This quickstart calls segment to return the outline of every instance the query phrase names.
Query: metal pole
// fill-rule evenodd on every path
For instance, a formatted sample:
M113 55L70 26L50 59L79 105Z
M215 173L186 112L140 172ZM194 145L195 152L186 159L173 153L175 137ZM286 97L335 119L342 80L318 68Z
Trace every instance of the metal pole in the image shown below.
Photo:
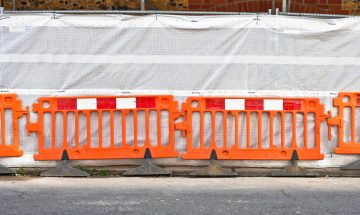
M13 0L13 11L16 11L16 0Z
M145 0L140 0L141 2L141 11L145 11Z
M287 12L287 0L282 0L282 12Z

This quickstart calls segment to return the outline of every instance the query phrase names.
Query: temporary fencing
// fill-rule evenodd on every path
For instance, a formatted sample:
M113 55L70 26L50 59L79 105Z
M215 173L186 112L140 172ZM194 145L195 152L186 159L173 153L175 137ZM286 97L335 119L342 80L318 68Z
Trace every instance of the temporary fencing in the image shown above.
M71 97L43 97L39 98L37 103L33 104L33 111L38 114L38 121L35 123L31 123L28 117L28 132L38 132L38 154L33 155L35 160L60 160L64 151L66 151L70 160L91 159L143 158L146 151L150 151L152 157L157 158L164 158L177 157L178 153L175 151L174 128L174 121L179 116L178 103L174 101L173 96L166 95L156 96L115 96Z
M333 99L333 105L338 108L338 112L337 116L328 119L328 126L338 126L338 147L334 149L334 152L340 154L360 154L360 92L341 92L337 97ZM331 134L329 131L329 139L331 138Z
M186 152L181 156L185 159L209 159L213 151L215 151L218 159L254 159L265 160L269 159L284 160L290 160L296 151L299 160L310 160L323 159L324 155L320 153L320 123L328 117L324 112L324 107L317 98L251 98L229 97L225 98L221 97L189 97L186 102L182 104L182 110L184 113L183 122L177 124L176 128L183 131L187 139L187 147Z
M16 94L0 94L0 138L1 136L0 143L0 157L15 157L22 156L23 152L19 146L19 132L18 121L21 116L27 113L27 110L22 108L22 102L17 98Z

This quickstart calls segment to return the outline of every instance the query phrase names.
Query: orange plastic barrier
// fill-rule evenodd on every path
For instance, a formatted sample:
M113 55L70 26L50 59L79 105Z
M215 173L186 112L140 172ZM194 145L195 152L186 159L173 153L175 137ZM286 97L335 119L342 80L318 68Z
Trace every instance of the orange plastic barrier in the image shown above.
M28 110L22 109L21 101L17 98L16 94L0 94L0 127L1 131L0 138L1 136L0 145L0 157L15 157L22 156L23 152L19 147L18 119L23 115L27 113Z
M183 131L187 138L187 151L181 156L185 159L208 159L214 149L219 159L248 159L265 160L269 159L284 160L290 160L296 150L299 160L311 160L322 159L325 157L320 152L320 123L328 116L324 114L324 108L319 99L313 98L296 99L284 98L251 98L229 97L225 98L221 97L189 97L186 102L182 104L182 110L184 113L184 122L176 124L176 128ZM297 119L302 117L302 120Z
M360 122L356 116L360 113L356 112L360 110L360 92L341 92L337 97L333 99L333 105L338 108L338 113L336 117L329 118L327 121L329 126L329 141L331 138L330 126L338 126L338 147L334 149L334 152L340 154L360 154L360 139L359 134L360 130L359 128ZM348 135L345 134L345 130L349 131ZM349 119L344 122L345 117ZM344 113L347 112L347 114Z
M38 154L33 155L35 160L60 160L63 152L66 150L70 160L91 159L143 158L146 149L149 149L153 158L162 158L177 157L178 155L174 148L174 121L179 115L177 102L173 100L173 96L163 96L123 96L105 97L101 96L83 97L45 97L39 98L38 103L33 104L33 111L38 113L38 123L31 123L28 118L28 133L33 132L38 132Z

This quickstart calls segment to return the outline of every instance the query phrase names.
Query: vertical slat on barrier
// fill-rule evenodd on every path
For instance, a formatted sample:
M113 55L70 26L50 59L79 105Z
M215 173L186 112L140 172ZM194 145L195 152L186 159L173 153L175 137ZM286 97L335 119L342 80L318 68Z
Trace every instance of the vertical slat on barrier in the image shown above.
M316 118L315 117L315 113L311 112L310 111L307 115L307 133L308 139L307 144L307 148L313 148L317 145L315 145L316 139L316 130L315 126L316 126L315 122Z
M227 148L227 133L228 129L227 124L227 116L228 112L223 112L223 144L222 148Z
M261 129L261 142L260 149L262 148L266 149L270 148L270 141L271 137L270 128L270 113L268 112L262 112Z
M124 111L121 111L122 117L121 116L122 122L122 146L124 147L128 145L127 142L127 118L126 118L128 114Z
M304 129L304 123L303 125L304 120L304 116L302 112L295 113L296 115L296 124L297 122L295 129L296 127L296 143L295 147L301 148L305 148L306 149L304 146L304 138L305 134Z
M67 136L68 138L67 129L67 111L64 111L63 114L63 136L64 134L63 143L63 147L68 147L68 143Z
M251 131L250 122L251 124L250 117L250 112L246 112L246 138L247 136L246 143L246 148L250 148L251 147L250 143Z
M3 144L2 138L3 136L3 131L2 133L3 126L4 128L2 117L3 119L3 113L2 115L3 111L3 110L0 106L0 146L4 145Z
M118 111L118 110L113 113L114 123L114 135L115 147L118 147L122 146L123 136L123 131L122 124L123 126L122 119L122 111Z
M161 145L164 146L169 146L170 144L170 115L168 111L166 110L161 110L161 120L162 124L161 129Z
M1 111L1 126L2 124L1 129L1 140L3 147L6 143L5 142L5 134L6 136L5 131L6 127L5 122L5 112L3 108Z
M215 132L216 131L212 129L212 123L211 112L207 111L205 112L204 113L204 132L205 138L204 136L205 142L204 147L206 148L210 148L212 144L212 140L213 132Z
M162 138L161 140L162 135L161 130L162 132L162 126L161 113L160 111L156 111L157 115L157 140L158 146L161 146L162 142Z
M150 146L150 130L149 125L150 127L149 119L150 121L149 114L149 110L145 110L145 146Z
M52 130L52 116L51 112L45 112L43 118L44 130L43 128L44 144L44 148L49 149L53 148L52 147L53 138L52 140L53 133Z
M228 112L227 117L227 143L226 148L230 148L234 145L236 141L235 142L235 137L237 136L235 132L235 118L232 112Z
M145 110L139 110L136 115L137 121L136 119L137 135L137 144L139 147L143 147L145 145L146 141L146 123L145 114Z
M64 131L64 120L63 122L64 117L64 113L62 112L56 112L55 115L55 130L56 128L55 134L55 138L56 140L55 145L56 143L56 148L62 148L64 145L64 138L65 140ZM43 116L39 114L38 116L41 117ZM42 135L39 135L39 139L41 137Z
M51 123L52 121L51 126L52 133L51 138L51 145L54 150L56 147L56 123L55 112L51 112Z
M238 117L239 119L238 123L239 129L239 133L237 134L239 137L239 148L247 148L247 123L246 125L247 120L246 113L242 111L238 113Z
M92 139L91 134L91 113L89 112L87 112L86 117L87 121L86 122L86 126L87 130L86 128L87 136L86 134L87 138L87 141L86 148L91 148Z
M102 123L100 128L102 135L102 147L105 148L109 148L111 144L111 134L110 127L111 129L110 123L111 125L110 118L110 111L106 110L104 110L101 112L102 118Z
M360 107L355 107L355 119L354 117L355 125L355 142L359 143L360 141Z
M216 125L219 127L216 127L216 131L218 132L216 136L216 146L219 148L223 148L224 146L224 127L223 120L224 116L223 112L216 112L215 116L216 118Z
M307 112L303 112L303 122L304 128L303 126L304 136L304 148L307 149L308 147L308 114Z
M75 114L72 110L71 112L67 112L67 136L65 137L67 140L67 146L72 148L75 147L75 128Z
M110 111L110 148L114 148L115 146L115 141L114 126L115 126L114 123L115 125L114 115L114 111L112 111L114 110Z
M258 112L258 124L257 122L258 126L258 148L260 149L264 148L262 146L262 112Z
M270 144L270 148L274 147L274 132L273 119L273 115L271 112L269 115L269 132Z
M250 114L250 124L251 122L250 129L250 148L258 148L259 141L258 139L259 135L258 131L259 127L258 121L259 115L257 111L252 111Z
M351 109L351 142L355 142L355 107L352 106Z
M91 132L90 137L91 135L91 143L90 147L93 148L99 148L99 134L98 129L99 131L98 118L98 112L96 111L91 111L90 114L91 121L90 122Z
M80 137L79 136L79 112L77 111L75 111L75 142L74 140L75 144L75 148L79 149L80 148L79 145L80 145L79 142Z
M128 144L130 146L136 146L134 145L135 141L135 133L136 135L134 124L135 115L134 117L134 111L128 111L126 115L126 134L125 132L126 138L126 144ZM130 134L132 134L132 138L130 138Z
M281 148L284 149L286 148L285 137L285 113L283 112L281 112Z
M293 131L294 133L294 125L293 127L294 120L293 113L291 112L286 112L285 115L285 119L284 121L285 125L285 129L284 133L285 137L285 143L284 147L287 148L293 148L294 140Z
M235 140L235 145L234 145L237 149L239 146L239 134L238 136L239 132L239 123L238 125L239 121L239 117L237 112L236 114L233 115L235 116L233 116L235 120L235 135L234 133L235 137L234 136Z
M102 115L103 111L98 111L98 146L99 148L103 148L103 144L102 137L103 135L102 132L103 134L102 129Z
M162 130L161 129L161 119L159 122L158 117L158 111L154 110L150 110L149 113L149 141L151 146L161 146L161 139L157 137L159 136L158 129ZM160 134L161 136L161 132L160 130ZM154 126L155 125L157 126Z
M200 111L200 148L204 148L204 115L203 111Z
M79 148L85 148L88 142L87 129L88 131L87 120L87 114L86 116L83 112L79 112L78 114L79 120Z
M134 139L133 138L134 146L137 147L138 147L138 128L137 124L138 114L136 113L138 113L135 109L133 112L133 127L134 137L133 135Z
M293 111L292 114L292 135L291 148L296 148L297 144L296 139L296 131L297 127L296 118L296 112Z
M214 147L212 148L216 147L216 113L215 111L211 111L211 127L212 125L211 133L212 137L211 135L211 147Z

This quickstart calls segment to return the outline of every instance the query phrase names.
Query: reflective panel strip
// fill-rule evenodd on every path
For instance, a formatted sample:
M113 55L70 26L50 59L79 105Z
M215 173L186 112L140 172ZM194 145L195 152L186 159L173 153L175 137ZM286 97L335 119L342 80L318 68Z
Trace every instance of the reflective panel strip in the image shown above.
M97 102L96 98L91 98L87 99L77 99L77 109L80 110L96 110L97 108Z
M276 100L268 99L264 99L264 110L283 110L283 100Z
M136 109L137 105L136 107L136 98L116 98L116 109Z
M225 99L225 110L245 110L245 100L243 99Z

